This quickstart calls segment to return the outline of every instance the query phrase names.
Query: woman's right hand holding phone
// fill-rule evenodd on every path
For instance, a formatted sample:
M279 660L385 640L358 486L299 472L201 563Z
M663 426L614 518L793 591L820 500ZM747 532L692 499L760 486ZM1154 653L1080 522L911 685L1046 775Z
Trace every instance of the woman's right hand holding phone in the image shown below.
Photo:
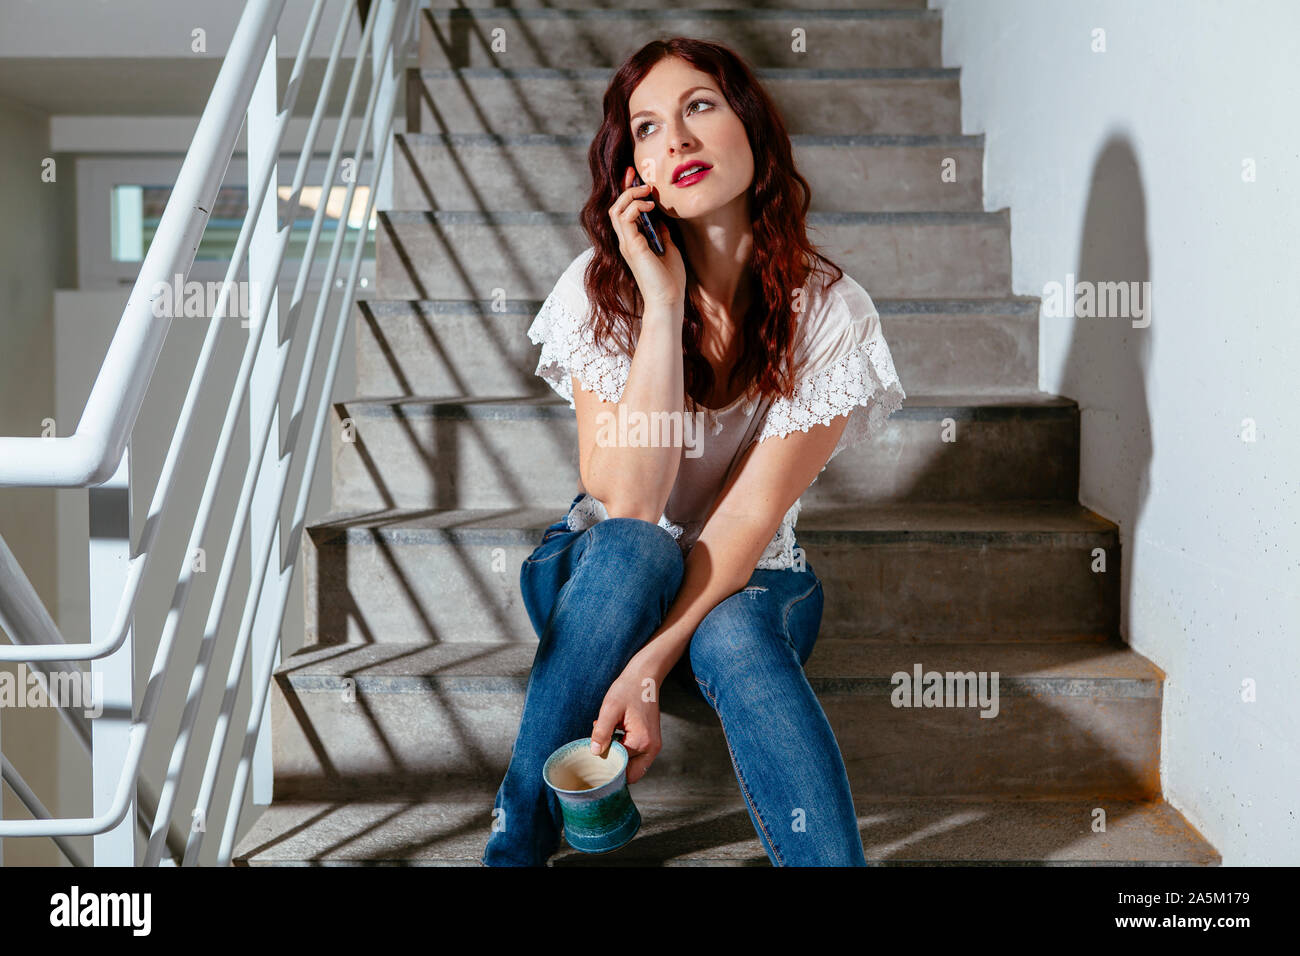
M662 220L662 214L652 216L665 251L662 258L654 252L639 225L639 214L655 209L650 184L634 186L635 170L627 166L623 181L624 189L609 210L622 255L632 272L646 305L679 305L684 302L686 278L684 263L680 253L671 240L667 226Z

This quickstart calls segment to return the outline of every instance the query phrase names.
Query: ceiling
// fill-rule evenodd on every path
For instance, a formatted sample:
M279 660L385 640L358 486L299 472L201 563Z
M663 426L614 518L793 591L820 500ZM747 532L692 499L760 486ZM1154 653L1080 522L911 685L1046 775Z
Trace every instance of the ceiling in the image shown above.
M0 59L0 96L37 112L65 115L198 116L205 106L222 63L218 58L28 58L4 57ZM310 116L327 62L323 60L309 60L305 70L304 85L295 103L294 116ZM327 115L339 116L353 64L351 58L341 58L329 98ZM279 60L279 96L283 96L293 61L292 58ZM369 89L369 68L364 73L353 112L360 113Z

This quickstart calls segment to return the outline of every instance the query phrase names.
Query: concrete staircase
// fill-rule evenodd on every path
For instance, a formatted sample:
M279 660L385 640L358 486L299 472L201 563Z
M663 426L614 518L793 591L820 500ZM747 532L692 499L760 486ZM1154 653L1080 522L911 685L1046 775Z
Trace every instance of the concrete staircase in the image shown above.
M820 0L814 10L702 0L671 11L485 8L422 13L420 68L409 71L408 130L396 143L395 209L380 217L377 299L356 304L357 397L335 406L333 514L311 528L305 555L308 645L278 668L273 689L274 800L236 850L236 865L375 863L474 866L488 837L494 794L509 759L536 642L518 592L519 566L578 487L574 415L533 373L537 355L524 330L561 271L587 244L574 215L589 182L585 152L611 68L649 37L681 32L723 39L751 60L783 108L801 169L813 185L813 240L874 296L908 400L877 439L843 453L806 494L797 534L826 585L825 622L807 672L843 749L869 861L891 864L1218 864L1218 855L1160 795L1162 671L1119 641L1120 552L1117 526L1078 504L1079 414L1074 401L1036 391L1038 299L1010 295L1009 210L982 210L982 136L961 136L958 70L940 67L940 14L906 0L866 8ZM603 857L562 849L553 865L768 865L741 799L717 718L699 693L670 683L661 700L664 752L632 791L645 822L631 845ZM980 719L977 708L895 709L890 676L919 664L927 671L998 671L1001 701L996 719ZM807 30L809 54L789 52L794 27ZM505 28L509 53L487 52L494 28ZM956 159L958 183L939 180L943 158ZM1106 831L1093 832L1097 808L1105 811Z

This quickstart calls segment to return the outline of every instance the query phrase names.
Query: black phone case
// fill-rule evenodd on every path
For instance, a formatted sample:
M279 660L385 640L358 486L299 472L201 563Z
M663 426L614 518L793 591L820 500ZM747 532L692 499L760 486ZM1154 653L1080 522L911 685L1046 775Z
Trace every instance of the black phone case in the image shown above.
M666 253L657 231L656 222L652 215L658 211L656 210L648 212L641 212L638 219L640 228L650 246L658 256L662 256ZM634 185L639 186L645 184L639 174L635 172Z

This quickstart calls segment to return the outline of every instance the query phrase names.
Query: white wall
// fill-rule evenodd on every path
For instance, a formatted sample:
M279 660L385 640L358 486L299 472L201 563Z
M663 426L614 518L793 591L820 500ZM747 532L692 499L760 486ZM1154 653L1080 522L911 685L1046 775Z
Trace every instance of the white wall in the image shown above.
M1300 452L1294 405L1300 329L1294 295L1300 274L1300 5L1286 0L1052 0L929 0L944 11L943 65L961 67L963 133L986 133L985 207L1011 207L1014 293L1038 296L1051 281L1151 281L1151 325L1136 329L1129 318L1041 318L1040 388L1077 399L1082 411L1081 502L1121 526L1124 637L1166 672L1162 757L1164 795L1222 852L1224 864L1300 864L1295 798L1300 782L1300 696ZM1257 702L1242 701L1245 681L1256 683ZM1256 181L1243 182L1243 161L1253 159ZM1094 29L1104 30L1105 52L1093 52ZM1241 440L1245 419L1255 422L1255 441Z

